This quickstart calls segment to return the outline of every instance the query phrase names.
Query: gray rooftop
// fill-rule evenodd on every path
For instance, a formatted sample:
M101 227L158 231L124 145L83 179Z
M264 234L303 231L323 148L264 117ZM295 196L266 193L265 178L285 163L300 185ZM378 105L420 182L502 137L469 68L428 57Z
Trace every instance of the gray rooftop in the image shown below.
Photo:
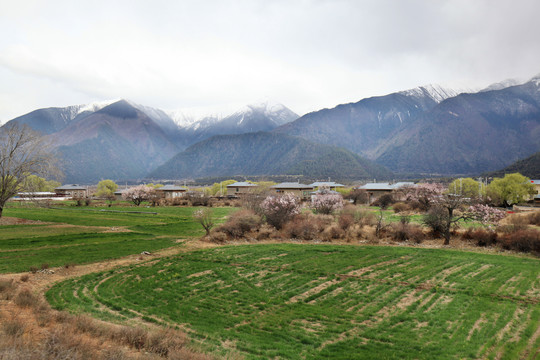
M257 184L253 184L248 182L238 182L231 184L227 185L227 187L255 187L259 186Z
M56 190L86 190L86 187L81 186L77 184L65 184L67 185L63 185L57 188L54 189Z
M313 189L313 186L309 185L302 184L298 183L290 182L286 182L271 186L271 188L278 189Z
M184 187L175 185L165 185L163 186L158 188L155 190L162 191L187 191L188 189Z
M397 189L402 188L408 186L417 186L412 182L398 182L393 184L387 183L368 183L364 185L359 187L360 189L371 190L388 190L388 191Z
M315 187L327 186L332 188L333 187L344 187L344 185L338 183L332 182L315 182L309 185Z

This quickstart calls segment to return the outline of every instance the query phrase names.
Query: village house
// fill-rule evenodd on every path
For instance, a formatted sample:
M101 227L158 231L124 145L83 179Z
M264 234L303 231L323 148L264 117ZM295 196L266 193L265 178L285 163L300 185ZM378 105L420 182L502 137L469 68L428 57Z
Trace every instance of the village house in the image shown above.
M87 193L87 188L84 187L77 184L67 184L54 189L55 193L59 196L77 198L82 198L87 197L88 191Z
M156 192L161 198L170 199L181 197L186 193L188 189L184 187L173 185L164 185L164 186L157 188L156 187Z
M273 189L279 194L287 193L291 193L303 199L307 199L310 197L310 193L314 190L313 186L297 183L284 182L270 187Z
M258 185L246 182L238 182L231 184L227 185L227 196L239 196L253 192L253 190L257 188L259 186Z
M368 197L368 204L374 201L384 194L391 194L396 192L396 191L405 187L412 187L417 186L412 182L399 182L392 184L386 182L384 183L368 183L362 186L358 187L358 189L362 189L367 191Z
M321 190L321 188L325 188L334 191L338 188L342 188L346 186L343 185L338 183L327 181L329 182L315 182L309 185L310 186L311 186L314 188L318 188L318 190Z
M535 192L532 196L533 204L535 207L539 207L540 205L540 180L530 180L531 184L535 185L534 186Z

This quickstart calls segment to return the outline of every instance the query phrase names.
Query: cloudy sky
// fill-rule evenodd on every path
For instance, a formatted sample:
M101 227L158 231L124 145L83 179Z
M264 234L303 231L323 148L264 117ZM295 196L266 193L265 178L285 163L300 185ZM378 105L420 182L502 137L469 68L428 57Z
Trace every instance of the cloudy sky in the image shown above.
M343 103L432 83L453 87L477 89L508 78L528 79L540 72L540 0L370 0L240 0L114 1L0 0L0 123L41 107L74 105L117 98L126 98L141 104L167 110L180 109L223 111L266 99L284 104L300 114Z

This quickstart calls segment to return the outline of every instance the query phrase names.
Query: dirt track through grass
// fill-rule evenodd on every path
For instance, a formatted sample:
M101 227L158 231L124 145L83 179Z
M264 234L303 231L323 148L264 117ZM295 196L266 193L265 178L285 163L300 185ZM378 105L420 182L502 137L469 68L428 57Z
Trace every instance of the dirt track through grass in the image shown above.
M534 358L539 355L540 341L538 329L540 325L540 260L472 253L449 250L321 245L266 244L268 245L230 246L188 253L155 261L90 275L57 284L47 294L49 301L58 308L78 312L82 311L109 320L127 320L136 318L159 324L178 326L186 330L210 351L225 354L231 350L252 358L374 358L420 358L424 359L485 358Z

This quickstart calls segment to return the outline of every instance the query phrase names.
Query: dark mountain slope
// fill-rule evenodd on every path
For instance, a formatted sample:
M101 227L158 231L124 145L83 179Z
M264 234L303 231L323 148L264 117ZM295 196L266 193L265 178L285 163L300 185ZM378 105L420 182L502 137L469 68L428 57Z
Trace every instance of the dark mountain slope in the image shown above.
M177 155L151 173L149 177L162 179L217 176L282 174L297 175L303 175L307 177L318 178L330 176L337 179L388 178L392 176L390 172L382 167L345 150L331 146L318 144L294 137L284 135L261 132L237 135L217 136L194 145Z
M344 147L354 152L370 156L372 151L394 133L406 127L408 123L414 121L419 114L436 106L441 99L455 94L438 87L429 86L383 96L368 98L355 103L340 105L332 109L325 109L307 114L295 121L277 128L274 132L301 137L316 142Z
M532 179L540 179L540 152L537 152L529 157L518 161L505 168L501 170L483 174L482 177L502 177L506 174L516 173L517 172Z
M397 172L417 172L447 174L471 174L504 167L520 158L526 157L540 149L540 95L538 80L534 79L528 83L500 90L461 95L446 100L421 116L402 131L393 135L386 143L380 145L373 153L378 162Z
M102 178L125 179L138 178L144 175L173 156L179 150L176 146L168 137L161 127L145 114L128 103L122 100L93 113L79 121L72 123L61 131L50 135L54 142L59 148L62 154L67 181L84 183L93 182Z

